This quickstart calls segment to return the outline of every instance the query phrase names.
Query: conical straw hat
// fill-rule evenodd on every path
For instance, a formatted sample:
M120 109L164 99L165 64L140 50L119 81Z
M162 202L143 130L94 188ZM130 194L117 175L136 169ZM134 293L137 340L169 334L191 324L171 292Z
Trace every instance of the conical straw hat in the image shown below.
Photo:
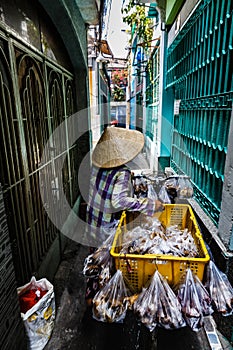
M140 132L136 130L127 129L116 127L107 127L104 131L99 140L93 152L92 157L92 161L94 165L100 168L110 168L117 167L126 163L132 160L139 154L142 149L144 145L144 135Z

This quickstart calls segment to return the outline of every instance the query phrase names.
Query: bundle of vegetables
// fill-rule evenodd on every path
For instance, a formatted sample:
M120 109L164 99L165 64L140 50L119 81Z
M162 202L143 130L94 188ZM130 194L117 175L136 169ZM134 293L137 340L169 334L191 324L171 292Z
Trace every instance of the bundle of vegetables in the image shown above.
M99 321L110 323L117 322L121 322L124 320L129 304L129 299L128 301L129 294L124 281L122 273L119 269L108 282L95 296L93 300L93 318Z
M133 309L137 317L150 331L154 330L156 326L159 326L166 329L176 329L182 327L186 325L181 312L181 307L177 298L175 294L170 287L167 282L157 270L153 275L148 287L143 289L136 300L133 305Z

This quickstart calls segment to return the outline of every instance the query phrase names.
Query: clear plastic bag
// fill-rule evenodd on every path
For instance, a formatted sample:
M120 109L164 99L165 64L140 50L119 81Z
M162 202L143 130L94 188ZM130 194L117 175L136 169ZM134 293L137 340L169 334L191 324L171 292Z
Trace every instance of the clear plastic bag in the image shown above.
M159 246L161 243L162 239L166 239L164 231L160 221L156 218L147 217L141 224L141 226L137 226L130 230L124 233L122 247L120 254L138 254L142 255L148 253L151 248Z
M157 270L153 275L148 287L144 288L133 305L133 309L138 319L152 332L155 328L157 326L167 329L177 329L185 326L186 325L181 312L181 307L176 296L170 287L167 282Z
M178 292L178 298L181 304L182 312L187 323L193 331L198 331L202 328L204 320L203 315L210 315L213 311L211 307L211 300L207 291L201 283L199 279L194 275L192 273L191 269L187 269L185 278L184 283L180 285Z
M118 269L113 276L103 288L97 293L93 299L93 305L92 312L93 318L99 321L110 323L116 322L118 323L123 321L126 315L127 310L129 305L129 299L128 301L129 294L123 278L122 272Z
M177 189L178 184L177 183L177 178L175 177L169 177L171 178L166 179L164 184L167 189L174 188L172 189Z
M147 197L148 189L148 187L146 179L142 176L138 177L135 177L133 185L134 192L134 196L137 198L143 198Z
M207 282L206 286L209 291L213 304L215 310L220 313L224 316L228 316L233 314L233 288L230 283L226 275L221 271L216 266L213 261L210 261L208 266L207 273Z
M214 311L212 307L212 301L209 293L205 287L196 275L193 275L193 276L195 283L197 292L201 306L201 309L204 316L208 316L212 314Z
M158 194L158 197L160 201L161 199L162 203L167 204L171 204L171 201L166 188L165 186L162 186Z
M110 252L115 234L115 229L112 229L110 234L102 244L95 252L87 256L84 261L83 272L83 274L87 277L98 277L101 272L101 270L107 266L111 267L113 265L113 261Z
M167 242L168 240L170 248L171 253L174 253L174 255L189 257L198 257L199 253L193 237L190 231L186 228L182 230L177 226L179 225L175 225L167 227L166 232Z
M148 184L148 190L147 197L155 201L156 200L158 199L158 196L153 186L151 185L153 184Z
M199 253L193 237L190 231L186 228L182 230L176 225L170 226L165 229L157 218L153 218L149 217L144 223L141 223L141 226L137 226L130 230L124 233L122 247L119 254L167 254L176 256L191 257L198 257Z
M193 195L193 188L189 179L185 177L178 177L177 182L177 194L178 198L191 198Z

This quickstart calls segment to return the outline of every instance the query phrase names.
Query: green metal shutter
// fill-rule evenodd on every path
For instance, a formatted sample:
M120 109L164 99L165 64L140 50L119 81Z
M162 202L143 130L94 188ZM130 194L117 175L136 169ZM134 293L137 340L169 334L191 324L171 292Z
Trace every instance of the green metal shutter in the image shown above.
M233 66L233 36L232 1L219 1L207 0L202 1L168 49L168 55L166 81L166 88L174 88L175 98L180 100L179 114L174 117L174 130L172 146L172 165L176 171L189 175L194 183L195 195L200 204L210 215L216 224L219 218L225 161L227 150L227 145L233 93L233 82L232 78Z

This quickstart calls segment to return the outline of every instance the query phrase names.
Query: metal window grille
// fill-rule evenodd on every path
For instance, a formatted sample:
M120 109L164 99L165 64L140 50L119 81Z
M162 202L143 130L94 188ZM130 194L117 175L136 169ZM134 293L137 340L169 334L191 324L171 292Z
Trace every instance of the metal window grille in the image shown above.
M181 100L179 114L174 117L174 131L172 145L172 165L179 172L188 174L194 182L196 199L200 201L201 206L209 213L216 225L219 219L220 205L225 161L227 150L227 144L233 94L233 18L232 14L233 8L233 1L219 1L207 0L202 1L168 49L166 84L167 88L174 88L175 98Z

